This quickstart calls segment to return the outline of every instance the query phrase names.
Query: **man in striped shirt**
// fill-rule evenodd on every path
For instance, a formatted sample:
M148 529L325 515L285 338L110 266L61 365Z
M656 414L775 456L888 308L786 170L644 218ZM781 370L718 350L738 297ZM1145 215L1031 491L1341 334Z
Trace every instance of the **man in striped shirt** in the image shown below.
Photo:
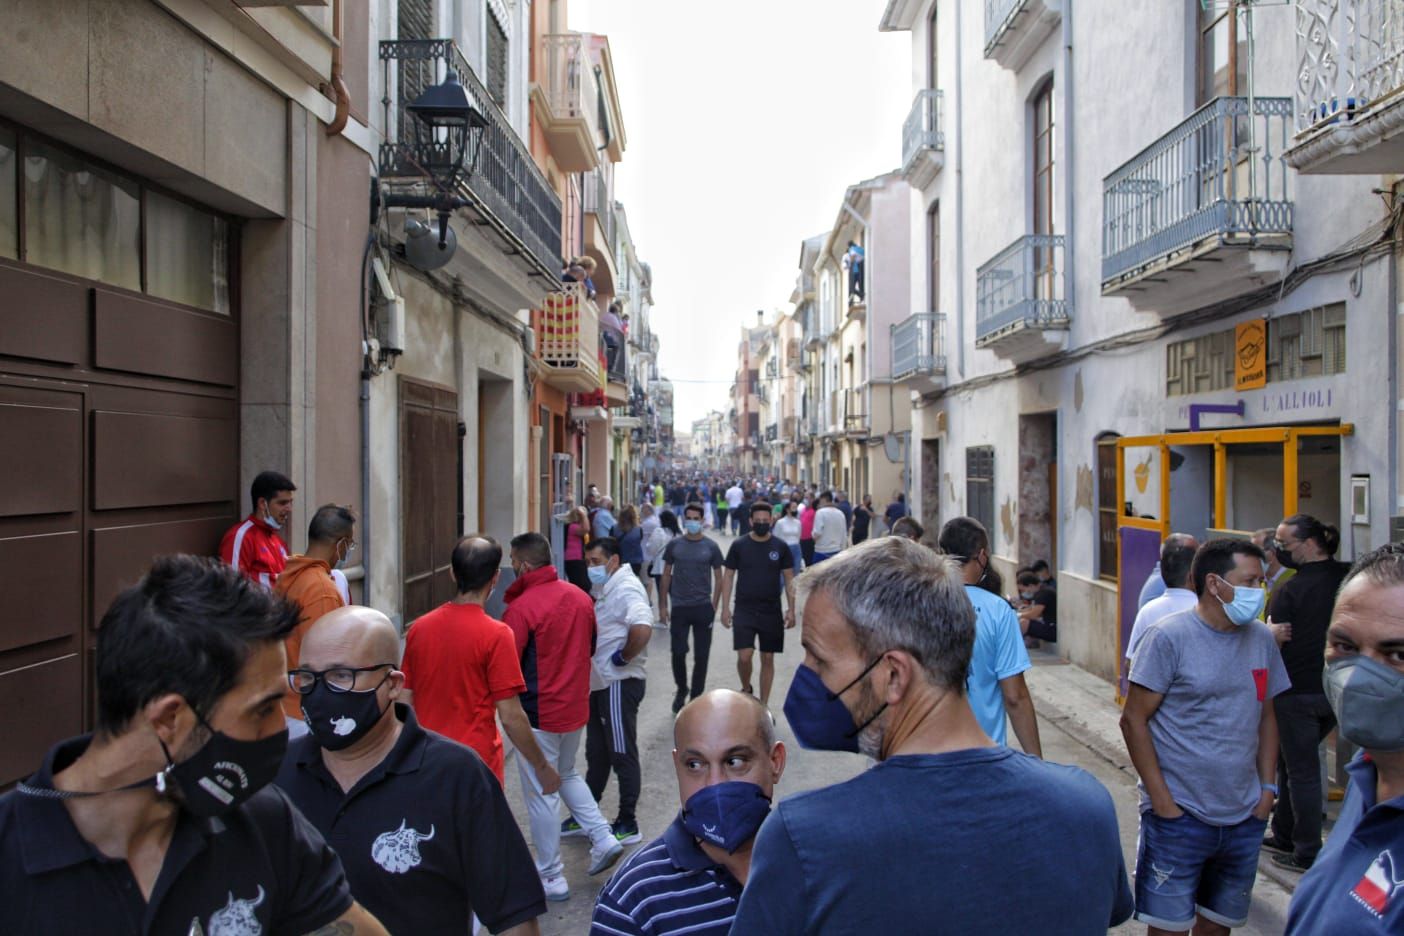
M749 871L753 839L769 810L774 787L784 770L786 755L784 744L776 740L772 715L754 696L720 688L704 694L684 707L675 721L673 754L683 808L664 834L630 856L598 896L593 916L591 936L682 933L723 936L728 933Z

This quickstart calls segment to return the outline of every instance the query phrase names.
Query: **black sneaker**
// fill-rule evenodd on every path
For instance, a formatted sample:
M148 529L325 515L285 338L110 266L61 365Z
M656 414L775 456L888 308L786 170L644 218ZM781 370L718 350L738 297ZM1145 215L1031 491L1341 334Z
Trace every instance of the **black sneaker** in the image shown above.
M1309 861L1303 861L1295 855L1291 853L1285 854L1274 854L1270 857L1274 865L1287 870L1299 873L1304 872L1312 867L1313 862Z
M1292 844L1281 840L1274 836L1270 835L1263 840L1262 844L1262 848L1267 851L1279 854L1286 854L1291 855L1294 851Z
M612 831L616 840L622 845L634 844L641 841L641 835L636 821L617 821L612 824Z
M688 698L688 693L686 689L680 689L676 691L672 706L673 713L676 714L687 704Z

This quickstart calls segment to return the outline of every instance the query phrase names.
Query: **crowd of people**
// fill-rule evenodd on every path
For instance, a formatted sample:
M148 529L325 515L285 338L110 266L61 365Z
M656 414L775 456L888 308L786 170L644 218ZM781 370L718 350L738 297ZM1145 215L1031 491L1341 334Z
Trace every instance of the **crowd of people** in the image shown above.
M660 480L620 509L595 491L566 518L561 556L542 533L462 537L450 556L456 596L400 632L381 611L350 604L333 572L356 549L354 512L332 503L312 511L305 554L289 556L278 533L290 522L296 487L269 471L254 480L251 515L228 532L218 558L163 556L105 611L95 652L96 732L58 744L31 777L0 798L0 899L7 933L149 932L233 936L287 933L535 932L549 902L570 899L561 839L588 840L588 876L614 870L593 905L592 934L921 932L1083 934L1136 918L1154 933L1225 933L1247 920L1260 847L1287 869L1308 870L1290 907L1289 934L1400 932L1404 917L1398 854L1404 842L1404 546L1381 547L1349 568L1331 558L1340 544L1334 528L1301 514L1248 540L1167 538L1132 636L1123 732L1140 780L1141 827L1133 886L1127 874L1111 795L1086 771L1043 761L1036 711L1025 681L1028 640L1056 640L1056 584L1046 562L1016 572L1017 593L1005 596L984 525L966 516L946 521L931 544L899 494L880 515L870 501L783 483ZM636 813L644 789L638 730L653 629L668 626L675 687L672 764L679 792L674 820L646 841ZM774 800L789 759L769 703L787 631L800 624L804 656L782 702L789 731L804 750L865 754L871 765L850 781ZM1336 830L1322 847L1318 744L1332 728L1362 749ZM705 690L713 621L733 633L737 688ZM508 806L504 733L515 756L533 849ZM611 781L618 786L614 821L600 807ZM486 610L499 592L506 608L499 621Z

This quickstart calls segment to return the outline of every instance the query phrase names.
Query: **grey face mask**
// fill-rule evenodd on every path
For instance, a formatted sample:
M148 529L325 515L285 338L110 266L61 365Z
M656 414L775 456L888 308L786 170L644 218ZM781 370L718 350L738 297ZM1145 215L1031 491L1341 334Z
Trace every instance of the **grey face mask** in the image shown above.
M1351 742L1367 750L1389 752L1404 750L1404 676L1387 666L1367 657L1355 655L1328 662L1324 672L1324 686L1328 701L1339 723L1340 733Z

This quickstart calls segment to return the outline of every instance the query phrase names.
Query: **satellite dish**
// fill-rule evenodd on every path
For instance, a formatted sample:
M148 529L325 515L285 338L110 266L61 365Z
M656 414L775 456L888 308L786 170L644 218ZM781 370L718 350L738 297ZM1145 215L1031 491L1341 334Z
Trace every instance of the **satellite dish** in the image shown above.
M416 219L406 219L404 253L406 262L415 268L424 271L430 271L444 266L452 259L457 247L456 236L452 228L447 227L444 245L440 248L438 234L432 227Z
M903 452L903 441L902 437L896 433L886 433L883 438L883 442L884 454L890 463L899 463L904 461Z

